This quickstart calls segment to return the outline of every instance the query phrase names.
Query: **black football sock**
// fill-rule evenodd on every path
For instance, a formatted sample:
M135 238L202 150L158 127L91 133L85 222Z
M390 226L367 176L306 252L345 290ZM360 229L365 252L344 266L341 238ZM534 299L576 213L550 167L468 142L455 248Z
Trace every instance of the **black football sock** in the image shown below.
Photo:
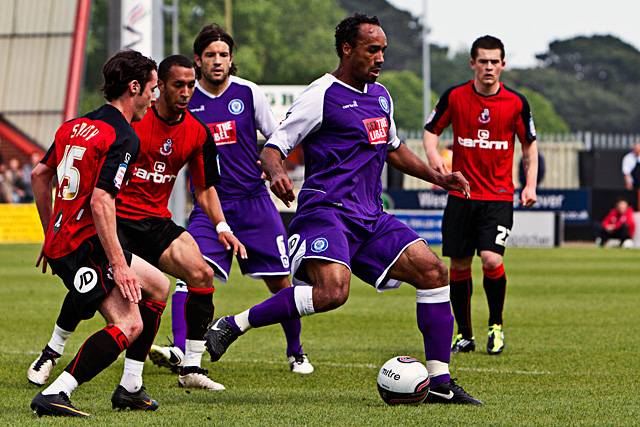
M484 275L483 282L483 286L486 294L489 310L489 326L496 324L501 325L503 324L503 318L502 316L504 304L506 296L506 276L503 263L499 267L489 270L483 268Z
M144 362L155 339L160 323L162 314L166 306L166 302L157 301L146 298L141 300L138 304L143 323L143 330L136 340L128 347L126 354L126 358Z
M473 289L472 283L471 268L463 270L450 270L450 295L451 303L454 315L458 328L458 334L462 334L463 338L470 339L473 337L470 308L471 306L471 297Z
M110 325L90 336L83 344L74 358L64 370L69 373L81 384L90 380L114 362L122 351L128 347L129 343L127 337L117 326Z
M213 319L214 313L213 296L214 288L198 288L188 287L188 293L185 305L185 315L187 331L186 334L186 340L192 340L203 341L205 333L209 324Z

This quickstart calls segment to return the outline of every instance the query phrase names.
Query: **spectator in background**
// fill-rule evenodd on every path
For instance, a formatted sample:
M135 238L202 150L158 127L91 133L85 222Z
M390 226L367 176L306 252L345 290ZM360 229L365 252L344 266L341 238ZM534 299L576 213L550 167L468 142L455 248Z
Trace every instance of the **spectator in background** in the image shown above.
M25 202L33 202L33 192L31 186L31 173L32 171L40 161L43 156L37 152L32 152L29 158L29 163L25 163L22 168L23 175L26 186L27 195L26 195Z
M603 246L611 239L620 239L620 247L629 248L634 247L632 238L635 231L635 224L633 216L633 209L626 200L620 198L604 219L597 227L598 236L596 239L596 245Z
M632 151L626 154L623 158L621 167L625 182L625 188L628 190L640 190L640 140L634 144Z
M0 163L0 203L12 203L12 187L11 183L7 179L6 173L7 171L5 163Z
M16 203L23 203L32 201L32 196L29 195L29 186L25 180L24 173L21 167L20 162L17 158L11 158L8 163L8 167L5 172L5 179L10 187L11 195L9 202Z

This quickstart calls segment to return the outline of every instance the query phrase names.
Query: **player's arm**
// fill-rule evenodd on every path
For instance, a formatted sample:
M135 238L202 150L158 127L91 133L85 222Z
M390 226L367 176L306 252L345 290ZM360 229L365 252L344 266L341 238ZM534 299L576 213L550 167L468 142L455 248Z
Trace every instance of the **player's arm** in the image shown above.
M425 163L408 148L402 143L396 150L387 152L387 162L394 167L404 173L435 184L447 190L454 190L462 192L465 196L469 197L470 193L470 189L469 184L466 179L460 172L448 173L441 173Z
M56 170L43 163L38 163L31 173L31 179L34 198L42 226L45 233L49 225L52 214L52 195L53 177L55 176Z
M207 188L199 186L195 186L195 196L198 203L214 225L220 242L224 245L227 250L233 250L234 257L239 253L241 258L246 259L247 257L246 249L242 243L234 236L230 227L226 222L219 198L215 187L211 186Z
M266 176L266 179L270 181L270 190L289 207L295 199L295 195L293 191L293 184L284 167L281 153L278 149L271 146L267 146L261 151L260 158L261 165Z
M522 145L523 157L523 165L526 179L525 182L525 186L521 193L521 204L526 207L531 207L536 203L537 197L536 192L538 168L538 152L537 143L535 140L530 143L526 143Z
M524 96L520 95L522 104L522 110L516 123L516 131L522 146L523 156L523 164L525 175L525 186L521 192L520 197L520 202L523 207L532 207L537 201L536 189L537 185L538 163L538 149L536 139L536 132L532 115L528 102Z
M32 189L41 224L45 235L52 217L52 192L53 180L56 170L43 163L38 163L32 171L31 176ZM42 250L36 262L36 268L42 263L42 273L45 273L47 268L47 262Z
M425 130L423 134L423 145L429 165L433 167L437 171L441 173L448 173L449 171L446 166L444 161L438 150L439 139L438 135L434 134L429 131Z
M450 172L447 168L443 159L438 150L439 140L439 134L449 125L451 120L450 105L450 95L453 88L450 88L442 94L436 106L425 123L423 137L423 144L429 165L437 171L443 174Z
M260 155L261 166L270 184L271 191L289 207L295 199L292 181L286 172L283 161L292 150L305 138L320 127L322 121L325 85L320 79L313 84L306 88L304 92L296 99L290 108L285 119L275 130L266 143Z
M106 255L113 269L114 279L124 298L128 300L132 303L138 303L141 298L141 290L137 276L129 267L118 239L116 229L116 210L115 197L110 193L100 188L96 187L93 191L90 204L93 218L97 233Z

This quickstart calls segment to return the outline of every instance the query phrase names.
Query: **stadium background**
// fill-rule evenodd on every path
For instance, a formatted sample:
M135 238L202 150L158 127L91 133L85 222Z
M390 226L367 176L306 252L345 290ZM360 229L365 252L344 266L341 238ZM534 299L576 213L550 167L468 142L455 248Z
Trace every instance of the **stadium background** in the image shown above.
M511 290L507 311L521 335L511 343L521 354L506 355L496 366L478 354L465 361L454 361L454 368L471 381L484 398L501 386L505 402L489 398L490 409L511 404L512 414L499 421L485 414L455 413L460 423L519 424L632 424L638 420L638 385L628 379L637 376L637 339L631 331L638 322L638 278L640 274L635 251L618 253L573 245L573 241L591 242L593 222L601 219L617 197L624 196L636 207L637 195L624 189L620 168L621 158L640 137L640 113L636 101L640 92L640 51L614 36L589 34L552 42L533 68L507 70L503 80L526 94L532 105L546 166L540 201L533 214L517 214L524 236L514 240L517 246L562 246L554 249L513 249L507 253L510 275L519 286ZM33 154L42 155L59 123L100 104L100 69L107 56L127 44L158 59L174 51L190 55L192 38L203 24L216 21L231 29L239 47L235 58L240 75L262 84L280 118L303 85L336 66L332 29L343 16L356 10L379 15L391 43L381 79L396 101L396 121L407 144L419 152L423 116L422 21L382 0L237 1L0 0L0 147L3 193L12 190L6 186L10 160L17 159L26 179ZM412 305L407 289L387 298L380 312L369 305L371 291L359 286L345 312L305 323L305 337L316 351L322 377L291 385L278 377L276 383L291 389L287 391L271 385L272 375L285 377L275 362L264 366L262 353L250 347L255 345L279 355L278 333L262 332L221 374L225 381L239 384L213 407L223 413L218 423L275 424L285 419L294 424L320 424L325 405L336 411L336 424L413 424L426 415L413 408L400 411L381 407L374 390L359 386L374 379L376 367L393 354L405 352L421 355L410 314L398 315L400 308ZM63 292L56 278L39 275L33 267L42 235L33 204L20 202L14 191L0 207L0 260L1 339L6 349L1 351L1 414L10 424L31 422L26 406L33 389L27 388L23 372L48 332ZM385 171L386 203L420 232L437 242L443 195L422 182ZM466 51L433 44L430 48L431 105L446 87L470 77ZM195 396L196 405L183 410L167 390L169 417L162 423L217 421L205 396ZM263 296L250 285L224 288L224 312L232 312ZM326 330L346 324L361 330L371 322L394 325L390 330L353 337L337 334L326 341ZM172 204L178 221L183 221L189 207L185 192ZM176 390L171 378L149 369L151 379ZM100 380L88 393L97 392L117 376L118 368L111 368L112 376ZM312 415L306 415L279 400L300 400ZM246 400L271 406L267 414L239 403ZM431 414L438 425L451 417L446 410L437 409ZM484 302L479 298L474 304L475 319L485 318ZM596 394L597 388L621 393L622 401ZM240 418L223 411L225 404L241 410ZM563 396L543 396L545 390L561 391ZM341 340L353 340L355 347L344 348ZM291 165L293 177L301 177L301 170ZM535 416L523 398L539 410ZM119 414L116 424L131 420ZM275 397L265 400L264 389ZM245 282L235 270L235 281Z

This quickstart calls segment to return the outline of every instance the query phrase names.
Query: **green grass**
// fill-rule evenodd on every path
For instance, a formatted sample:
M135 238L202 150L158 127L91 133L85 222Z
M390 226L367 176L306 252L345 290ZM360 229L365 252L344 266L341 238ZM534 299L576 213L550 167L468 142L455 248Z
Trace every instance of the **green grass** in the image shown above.
M161 403L157 413L111 412L110 396L121 375L122 358L95 379L79 388L72 398L76 406L95 415L82 425L322 425L582 425L637 425L640 421L640 333L640 252L634 251L565 248L548 250L509 249L505 260L509 283L505 314L507 347L503 356L491 357L482 351L452 357L452 372L469 392L486 402L481 408L442 406L388 407L379 399L375 386L376 371L387 358L404 353L423 358L422 340L415 324L415 292L407 285L396 291L380 294L354 279L349 302L337 311L303 319L303 342L317 371L306 378L289 373L284 356L284 337L279 326L254 330L238 340L218 364L204 363L215 379L228 387L226 392L186 391L178 388L175 376L148 363L145 368L145 382L150 393ZM26 382L26 369L49 338L65 289L56 277L43 276L33 266L39 247L27 245L0 245L0 425L63 425L70 420L35 418L28 407L37 389ZM219 285L215 297L218 315L237 312L269 296L265 286L234 272L229 285ZM478 262L474 264L475 291L473 298L474 331L481 351L484 346L487 312ZM83 323L72 338L55 374L62 370L86 336L102 326L100 318ZM165 316L159 336L161 342L170 330L170 318Z

